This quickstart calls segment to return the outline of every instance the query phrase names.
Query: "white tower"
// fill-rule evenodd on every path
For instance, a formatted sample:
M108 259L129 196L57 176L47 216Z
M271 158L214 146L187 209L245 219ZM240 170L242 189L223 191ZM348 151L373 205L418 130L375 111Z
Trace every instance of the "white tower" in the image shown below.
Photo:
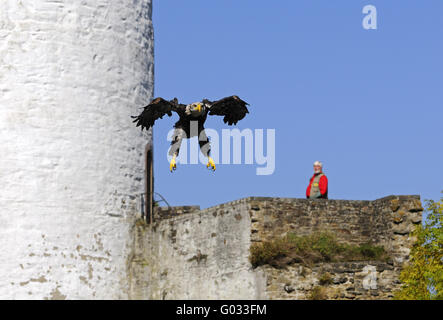
M0 299L79 299L128 298L128 276L126 272L132 244L132 225L139 212L137 195L144 191L144 148L150 136L143 135L132 123L130 116L138 113L141 107L153 97L153 31L151 19L152 0L59 0L1 0L0 5L0 285Z

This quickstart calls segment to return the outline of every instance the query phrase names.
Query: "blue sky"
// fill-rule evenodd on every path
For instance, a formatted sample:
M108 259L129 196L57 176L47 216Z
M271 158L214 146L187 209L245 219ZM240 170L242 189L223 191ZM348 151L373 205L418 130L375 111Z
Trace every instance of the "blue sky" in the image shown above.
M203 208L248 196L263 196L303 198L314 160L321 160L329 180L329 198L334 199L350 199L371 200L394 194L419 194L424 199L439 199L443 188L443 121L443 0L344 1L312 0L291 1L215 0L154 0L153 16L155 36L155 95L170 99L177 97L183 104L206 98L212 101L235 93L250 103L250 114L236 126L240 129L275 129L276 153L275 173L267 176L256 176L256 165L218 165L215 173L206 170L204 165L178 165L177 171L170 173L166 156L169 146L166 135L177 119L176 115L156 122L154 132L155 154L155 191L163 195L171 205L199 205ZM363 7L370 4L377 8L377 30L366 30L362 27ZM205 126L219 130L226 128L221 117L209 117Z

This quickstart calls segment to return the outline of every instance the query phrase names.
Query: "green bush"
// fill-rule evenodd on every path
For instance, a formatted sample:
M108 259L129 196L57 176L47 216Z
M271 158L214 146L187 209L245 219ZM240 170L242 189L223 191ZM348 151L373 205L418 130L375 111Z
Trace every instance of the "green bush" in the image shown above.
M429 200L426 202L427 220L424 225L419 225L413 233L417 240L411 250L409 263L405 266L400 275L400 279L402 286L400 290L395 294L394 299L405 300L443 300L443 198L438 201Z

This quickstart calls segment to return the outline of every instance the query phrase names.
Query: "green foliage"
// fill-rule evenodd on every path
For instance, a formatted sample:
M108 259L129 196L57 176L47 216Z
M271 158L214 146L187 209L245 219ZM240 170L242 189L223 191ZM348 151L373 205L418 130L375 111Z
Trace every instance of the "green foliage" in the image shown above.
M413 233L417 240L411 250L410 259L409 264L401 271L400 280L402 283L402 287L396 294L394 299L409 300L443 300L443 197L437 202L430 200L426 201L426 210L428 213L427 220L424 225L419 225Z
M282 238L257 244L251 245L250 263L255 267L260 265L269 264L275 267L280 267L292 263L303 263L307 265L319 262L350 261L375 260L382 260L387 259L387 255L383 247L376 246L369 244L355 245L351 245L338 242L334 234L327 232L320 232L305 236L298 236L291 233Z

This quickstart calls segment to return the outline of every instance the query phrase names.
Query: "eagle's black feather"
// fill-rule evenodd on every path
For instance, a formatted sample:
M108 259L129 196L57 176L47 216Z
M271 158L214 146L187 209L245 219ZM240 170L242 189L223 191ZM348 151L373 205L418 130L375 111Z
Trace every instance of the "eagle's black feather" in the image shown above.
M215 115L224 116L223 121L229 125L235 124L249 113L247 107L248 103L234 95L212 102L206 99L201 102L198 102L187 105L179 104L176 98L170 101L164 99L159 97L155 99L148 105L143 110L139 116L132 117L138 126L148 129L152 127L157 119L161 118L166 114L171 116L173 111L179 114L179 119L174 125L174 133L171 142L170 155L177 157L179 153L181 143L184 138L190 138L196 135L199 137L199 143L202 153L209 158L208 166L211 166L215 171L215 164L210 156L210 142L205 133L204 125L208 115ZM175 167L175 158L172 158L170 166L171 172ZM197 122L197 130L191 130L191 125Z
M136 127L141 126L142 130L144 129L148 129L153 126L156 120L160 118L161 119L165 115L172 116L172 110L180 114L181 112L178 104L177 99L175 99L168 101L160 97L153 100L149 105L145 106L141 114L137 116L131 117L134 118L133 122L136 122Z
M209 111L209 115L217 115L224 116L223 121L229 125L236 124L240 120L244 118L249 111L246 106L250 105L244 101L237 96L233 95L234 96L227 97L214 102L203 101L210 104Z

